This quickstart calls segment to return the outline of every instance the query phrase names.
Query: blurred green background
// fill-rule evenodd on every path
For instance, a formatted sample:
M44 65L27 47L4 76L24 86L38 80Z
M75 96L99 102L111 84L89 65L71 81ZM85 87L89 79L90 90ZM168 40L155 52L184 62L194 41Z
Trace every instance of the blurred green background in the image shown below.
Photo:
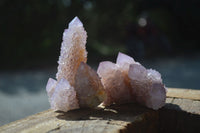
M200 27L200 0L194 0L123 0L44 0L0 0L0 94L0 126L10 122L47 109L49 108L48 98L45 89L46 84L49 77L54 78L57 70L57 62L60 52L63 31L68 27L68 23L77 15L82 22L88 35L87 43L88 59L88 64L96 69L100 61L109 60L115 62L119 50L133 57L137 61L141 62L145 67L156 69L161 73L164 84L169 87L200 89L199 78L200 80L200 39L199 35Z
M1 18L0 25L0 40L1 44L0 49L0 55L1 63L0 67L5 69L12 68L32 68L44 66L55 65L59 55L60 46L64 29L68 27L68 23L77 15L83 23L88 35L87 49L89 53L89 63L97 62L103 59L111 59L117 55L118 51L124 52L134 56L140 60L157 56L171 56L183 54L194 54L194 52L199 52L200 45L199 32L200 28L199 1L191 0L134 0L136 1L128 0L124 1L120 0L99 0L101 1L93 0L27 0L0 0L0 7Z

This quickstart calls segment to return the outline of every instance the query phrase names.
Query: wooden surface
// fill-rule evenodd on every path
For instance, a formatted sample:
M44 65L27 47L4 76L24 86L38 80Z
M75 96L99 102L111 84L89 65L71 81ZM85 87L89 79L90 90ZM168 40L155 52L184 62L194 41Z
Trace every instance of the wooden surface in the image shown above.
M185 89L175 88L168 88L167 97L172 97L176 98L189 99L196 100L200 100L200 90Z
M168 89L166 104L164 107L157 111L151 110L136 104L132 104L114 105L106 108L88 109L82 109L70 111L66 113L62 112L55 112L50 109L32 116L11 123L0 127L0 133L8 132L12 133L16 132L25 133L39 133L46 132L50 133L65 132L70 132L77 133L75 132L92 133L100 133L100 132L104 133L108 132L111 133L124 132L122 133L134 132L139 133L150 132L195 132L200 131L200 99L198 95L200 91L196 91L196 89L194 94L192 90L187 91L180 89Z
M168 108L172 108L173 106L171 105L174 105L174 110L180 110L190 113L195 114L199 114L200 116L200 90L184 89L172 88L168 88L167 95L166 103L165 107Z
M88 109L74 110L67 113L60 112L56 112L49 110L43 112L26 118L26 119L21 120L8 124L0 128L0 132L8 132L12 133L15 132L26 133L30 132L37 133L46 132L50 133L63 132L71 132L75 133L79 132L86 133L107 133L126 132L130 130L134 130L142 132L144 130L148 132L154 132L156 124L157 124L158 118L157 112L149 109L131 104L127 104L119 106L114 106L110 108L104 109ZM139 129L134 127L140 127ZM134 124L131 123L136 123Z

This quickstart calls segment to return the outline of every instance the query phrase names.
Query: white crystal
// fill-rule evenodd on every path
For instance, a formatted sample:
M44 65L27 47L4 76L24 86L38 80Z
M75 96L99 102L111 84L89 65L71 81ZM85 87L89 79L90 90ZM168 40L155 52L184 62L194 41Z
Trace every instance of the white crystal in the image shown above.
M48 97L52 97L53 94L57 83L57 81L51 78L50 77L47 83L46 88L46 89L48 96Z
M131 59L131 57L120 52L119 51L117 58L116 64L117 64L122 67L126 64L132 64L136 63L132 57Z
M129 65L132 64L140 64L137 62L135 62L133 58L127 55L120 52L119 51L117 58L116 64L120 66L122 70L127 72L129 68Z
M79 27L77 26L83 27L83 24L82 23L77 16L69 23L69 27L73 27L74 26Z
M77 101L76 95L76 91L74 89L69 83L66 79L62 78L58 81L58 82L55 88L55 90L53 94L50 98L50 100L51 108L55 110L59 110L67 112L67 111L79 108L78 99Z

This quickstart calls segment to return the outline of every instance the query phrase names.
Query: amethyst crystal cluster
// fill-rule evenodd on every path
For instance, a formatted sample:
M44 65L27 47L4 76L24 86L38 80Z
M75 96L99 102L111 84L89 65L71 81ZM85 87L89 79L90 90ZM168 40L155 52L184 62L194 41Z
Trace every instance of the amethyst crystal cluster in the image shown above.
M108 97L107 98L104 102L105 105L109 105L115 103L137 102L148 107L156 110L163 106L165 104L166 94L166 90L162 81L160 73L156 71L151 69L147 69L144 67L139 63L134 61L134 59L124 54L119 52L116 64L112 63L113 62L107 61L101 62L98 68L97 72L101 78L102 83L104 87L106 93Z
M166 89L162 81L160 73L156 71L151 69L147 69L137 62L135 62L133 58L129 56L119 52L116 64L109 61L100 62L97 72L92 69L86 64L87 58L86 44L87 34L80 20L76 16L69 24L69 28L64 30L63 37L63 42L62 42L60 55L58 63L58 71L56 75L56 80L49 78L46 89L49 99L50 104L52 109L56 110L67 111L84 107L88 107L92 108L97 106L102 103L106 106L113 104L120 104L130 102L136 102L145 106L156 110L164 106L166 97Z

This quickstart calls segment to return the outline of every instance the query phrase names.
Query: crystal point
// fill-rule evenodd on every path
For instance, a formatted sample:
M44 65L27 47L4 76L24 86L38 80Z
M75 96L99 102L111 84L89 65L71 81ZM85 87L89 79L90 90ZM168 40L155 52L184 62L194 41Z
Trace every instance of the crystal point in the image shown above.
M49 78L49 79L46 86L46 90L49 97L51 97L53 95L57 82L57 81L51 78Z
M166 90L162 81L160 73L156 71L151 69L147 69L139 63L134 61L135 60L131 57L122 53L119 53L118 55L116 64L109 62L105 61L100 63L97 72L101 78L102 83L104 86L106 93L107 91L108 96L107 100L104 101L105 105L109 105L113 103L135 102L137 102L148 107L156 110L163 106L164 106L166 97Z
M64 30L63 37L60 54L58 62L58 71L56 75L57 81L50 78L46 86L46 90L48 95L50 104L52 109L56 110L67 111L83 107L96 107L103 101L104 105L108 106L114 103L118 104L130 102L136 102L141 104L145 106L156 110L164 106L166 97L166 89L162 81L160 73L155 70L151 69L147 69L131 57L123 53L119 52L116 63L113 63L109 61L105 61L100 63L98 68L97 73L86 64L87 60L87 53L85 45L86 45L87 34L84 28L82 23L77 16L69 23L68 28Z
M123 66L123 65L128 63L129 64L135 63L134 59L131 57L120 52L119 51L117 58L116 64L121 65L119 66Z
M78 26L83 26L83 25L79 18L77 16L69 23L69 27Z
M71 85L74 85L74 80L77 69L81 62L86 62L87 60L87 53L85 45L86 45L87 34L85 30L84 29L83 25L79 19L77 18L79 17L75 17L70 23L68 29L64 31L63 36L63 41L61 47L61 51L58 63L58 71L56 75L56 77L58 81L63 77L69 81Z
M57 110L65 111L66 112L70 110L76 109L80 107L95 107L99 105L105 98L106 100L106 95L103 86L99 77L96 72L89 67L86 63L87 59L87 53L85 45L86 44L87 34L85 30L81 21L76 16L69 24L68 29L65 29L63 35L63 41L61 45L61 49L58 64L58 71L56 75L57 81L50 78L48 82L46 87L47 93L49 97L49 101L52 109Z

